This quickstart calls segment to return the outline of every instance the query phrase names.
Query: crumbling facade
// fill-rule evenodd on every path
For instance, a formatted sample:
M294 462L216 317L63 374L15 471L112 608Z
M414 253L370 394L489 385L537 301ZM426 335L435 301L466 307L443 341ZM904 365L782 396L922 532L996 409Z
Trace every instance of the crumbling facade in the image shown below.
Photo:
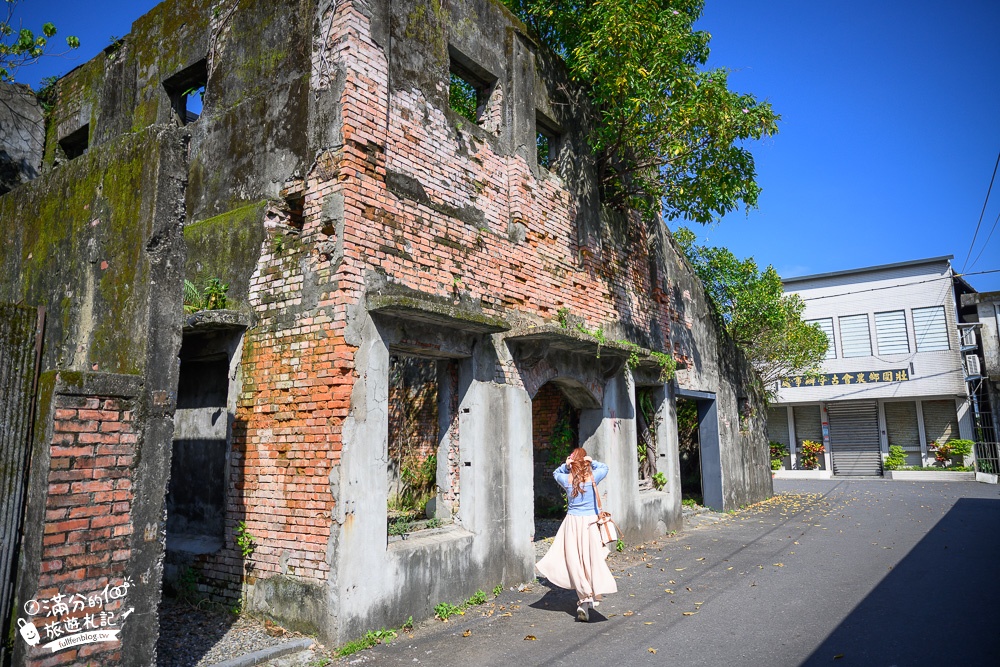
M588 110L554 57L497 1L473 0L449 6L426 0L242 3L165 1L135 23L129 36L58 82L58 100L48 119L41 176L0 198L3 234L1 302L44 306L47 314L17 581L19 601L95 589L129 576L130 604L145 623L123 623L119 641L58 652L60 664L153 664L160 579L193 581L200 595L245 604L290 626L336 642L431 613L434 604L533 577L537 458L554 445L533 432L533 399L542 394L536 414L569 428L567 437L610 465L606 502L631 543L680 528L675 397L698 402L703 501L721 510L762 499L772 493L762 409L747 365L714 325L702 287L662 226L651 230L632 217L602 209L587 149ZM640 490L637 446L643 438L666 485ZM463 117L448 102L454 76L475 91L477 114ZM113 511L82 517L73 507L106 498ZM428 518L427 530L415 531L404 513L416 502ZM41 660L40 648L17 643L15 659L29 665ZM648 396L644 433L637 430L637 390ZM219 285L228 285L225 308L217 309ZM544 138L549 153L541 165L537 145ZM680 364L672 378L667 357Z

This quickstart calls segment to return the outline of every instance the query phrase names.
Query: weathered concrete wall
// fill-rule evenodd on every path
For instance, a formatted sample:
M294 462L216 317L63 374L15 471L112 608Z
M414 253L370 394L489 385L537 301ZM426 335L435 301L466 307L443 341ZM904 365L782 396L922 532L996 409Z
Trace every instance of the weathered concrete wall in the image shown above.
M240 2L213 9L206 0L165 2L135 23L128 38L62 79L45 149L49 174L0 200L5 238L0 268L19 278L0 287L0 299L50 303L56 320L47 338L47 367L135 374L146 381L137 399L138 464L130 570L158 587L162 554L162 510L173 423L183 277L200 285L213 277L229 284L231 319L250 328L228 352L227 441L223 546L184 561L201 576L200 591L223 601L247 595L251 607L334 642L432 613L433 604L533 577L534 489L531 404L541 386L554 381L580 413L580 442L611 466L606 501L631 542L680 528L680 496L673 386L647 366L628 367L629 349L615 339L670 353L689 364L678 385L717 396L725 510L770 493L765 438L755 419L746 367L713 325L702 288L661 229L649 230L634 217L602 211L587 145L589 110L557 62L496 0L474 0L445 7L434 0ZM455 520L450 526L390 542L387 536L389 359L394 352L441 360L437 444L441 509ZM658 391L657 467L669 480L662 491L638 491L636 385ZM449 109L447 80L453 63L484 81L483 117L476 125ZM202 117L178 130L175 83L196 83L201 72L207 84ZM557 156L549 169L538 166L534 146L538 124L559 135ZM59 141L85 128L90 151L74 160L60 154ZM143 634L123 659L128 664L151 664L151 639ZM244 559L233 532L244 521L256 548ZM205 435L204 415L182 413L183 430ZM40 220L35 238L6 222L22 216Z
M734 344L718 327L703 286L665 229L661 233L661 250L657 265L657 278L671 291L671 303L675 305L675 318L669 332L675 357L686 361L687 367L677 373L677 386L685 389L714 394L718 413L718 426L721 451L723 507L716 509L729 510L769 497L773 493L766 433L766 417L762 393L749 365Z
M42 364L51 379L41 395L27 511L47 528L31 537L38 543L26 544L18 567L20 599L31 599L71 581L84 588L100 586L125 572L137 583L129 602L145 619L156 619L162 556L163 501L169 462L181 319L183 193L186 139L183 133L169 128L153 128L98 147L0 198L0 218L4 224L0 265L6 277L0 285L0 299L44 305L48 312ZM120 657L97 656L98 651L66 652L64 661L85 660L93 652L95 664L150 665L155 648L155 626L133 623L123 629L122 640L128 648ZM107 505L96 495L129 491L128 507L107 504L113 510L99 516L61 517L57 497L68 489L71 504ZM72 444L62 440L75 432L75 423L81 433ZM129 488L102 488L125 479ZM131 407L118 409L115 400L125 397ZM81 494L94 494L88 502L74 495L77 484ZM134 383L134 391L122 393L121 383ZM120 432L136 439L111 442ZM127 524L127 532L100 537ZM94 415L68 413L94 408ZM66 535L57 547L53 535ZM62 479L67 472L86 476ZM127 537L127 548L115 543ZM60 396L76 397L67 403Z
M3 83L0 87L0 196L21 183L28 181L38 176L42 163L44 132L43 114L42 109L35 96L27 86Z

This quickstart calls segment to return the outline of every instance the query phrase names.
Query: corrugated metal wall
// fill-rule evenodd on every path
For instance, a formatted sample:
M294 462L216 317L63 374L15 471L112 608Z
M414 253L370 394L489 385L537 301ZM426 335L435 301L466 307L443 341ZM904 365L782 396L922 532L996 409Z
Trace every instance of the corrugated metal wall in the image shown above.
M829 416L831 451L834 474L853 476L881 476L880 432L878 417L878 404L874 401L857 401L827 404L827 412Z
M886 402L883 406L885 416L888 445L902 446L907 453L905 465L921 465L922 461L916 402L909 401L907 402Z
M10 627L8 615L13 606L14 571L16 563L23 513L24 493L29 462L31 428L42 318L41 309L13 305L0 304L0 621L4 629ZM4 648L0 644L0 662L5 661Z
M815 405L813 406L793 406L793 415L795 426L796 445L795 446L796 452L800 452L802 448L802 442L806 440L823 443L822 428L822 419L820 407ZM826 469L825 457L820 456L819 462L820 469Z
M924 400L922 406L926 441L929 448L935 443L942 444L949 440L959 438L959 423L957 415L955 400Z

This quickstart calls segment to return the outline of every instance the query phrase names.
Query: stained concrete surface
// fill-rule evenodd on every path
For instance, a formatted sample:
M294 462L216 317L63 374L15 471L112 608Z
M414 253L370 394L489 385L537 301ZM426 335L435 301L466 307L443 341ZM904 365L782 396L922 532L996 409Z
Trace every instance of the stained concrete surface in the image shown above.
M663 665L998 665L1000 661L996 632L1000 618L1000 582L995 554L1000 553L1000 488L974 483L927 483L851 480L776 480L777 497L734 515L731 520L707 525L611 557L620 590L595 612L589 625L574 622L573 595L540 582L523 592L507 589L498 599L445 623L432 621L390 643L343 659L344 664L462 666L473 664L573 665L606 663Z

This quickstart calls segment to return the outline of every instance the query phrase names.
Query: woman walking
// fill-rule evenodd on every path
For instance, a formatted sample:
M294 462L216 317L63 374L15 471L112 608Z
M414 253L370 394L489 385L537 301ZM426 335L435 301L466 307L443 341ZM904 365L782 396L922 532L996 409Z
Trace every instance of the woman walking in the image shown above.
M562 588L574 589L578 595L577 620L588 622L590 609L597 606L603 595L617 592L617 585L606 562L609 551L602 543L596 522L598 514L595 484L602 482L609 471L605 464L593 461L583 448L575 448L563 465L554 471L554 479L566 490L568 501L567 515L558 530L553 543L546 555L536 564L536 570L554 584Z

